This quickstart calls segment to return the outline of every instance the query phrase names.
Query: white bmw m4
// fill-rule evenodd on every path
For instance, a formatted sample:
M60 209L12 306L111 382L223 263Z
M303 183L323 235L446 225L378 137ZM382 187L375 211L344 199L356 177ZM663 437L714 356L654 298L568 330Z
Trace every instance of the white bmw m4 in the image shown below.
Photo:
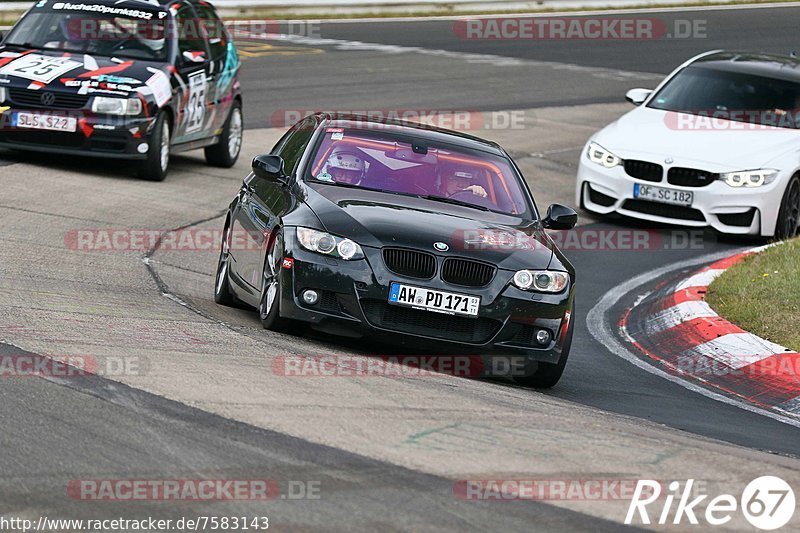
M577 177L576 202L588 211L600 214L617 213L634 218L693 227L711 227L722 233L787 238L797 235L800 216L800 60L794 57L722 51L700 54L681 65L653 90L631 89L625 99L638 106L592 136L582 151Z

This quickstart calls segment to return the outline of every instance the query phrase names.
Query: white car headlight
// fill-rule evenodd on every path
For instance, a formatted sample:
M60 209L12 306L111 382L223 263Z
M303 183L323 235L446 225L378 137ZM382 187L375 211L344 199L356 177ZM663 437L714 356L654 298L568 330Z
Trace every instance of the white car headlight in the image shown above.
M7 89L4 87L0 87L0 103L2 103L6 101L7 99Z
M587 154L590 160L595 163L603 166L607 168L612 168L622 163L621 157L620 158L596 143L590 142L588 146Z
M777 176L780 171L773 169L760 169L758 170L740 171L720 174L719 179L723 181L728 185L735 188L744 187L759 187L771 183Z
M539 271L521 270L515 273L513 280L514 285L520 289L539 292L556 293L562 292L569 282L569 276L566 272L556 271Z
M92 103L92 111L96 113L118 115L139 115L142 111L142 102L137 98L129 98L131 99L109 97L95 96Z
M297 238L302 247L310 251L347 260L362 259L364 255L360 245L349 239L332 235L328 233L301 227L297 227L296 232Z

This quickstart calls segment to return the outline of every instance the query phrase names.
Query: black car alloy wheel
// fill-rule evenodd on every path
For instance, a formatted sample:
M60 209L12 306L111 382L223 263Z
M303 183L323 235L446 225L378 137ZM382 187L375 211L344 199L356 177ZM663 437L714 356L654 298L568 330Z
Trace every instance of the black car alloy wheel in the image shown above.
M259 317L264 328L277 331L285 329L286 321L280 318L280 298L281 290L280 277L284 253L283 235L281 231L276 231L266 257L263 272L263 281L259 306Z
M229 257L230 231L230 227L226 225L221 247L216 274L214 298L216 303L228 306L234 306L236 302L230 290L229 279Z

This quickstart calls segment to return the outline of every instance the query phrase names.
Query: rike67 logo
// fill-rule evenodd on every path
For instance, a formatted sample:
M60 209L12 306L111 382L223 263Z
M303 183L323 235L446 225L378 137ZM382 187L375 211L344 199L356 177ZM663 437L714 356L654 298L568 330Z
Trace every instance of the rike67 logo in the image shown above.
M668 492L662 495L662 484L654 480L638 480L624 523L633 524L638 514L638 521L643 524L651 524L651 516L648 512L655 512L652 519L659 525L688 523L694 525L700 525L699 518L704 520L706 525L721 526L729 523L739 510L751 525L762 530L775 530L784 526L791 520L795 510L795 495L790 485L781 478L773 476L762 476L751 481L744 489L739 499L730 494L717 495L705 503L705 509L702 514L698 509L709 498L708 494L698 494L694 487L694 479L688 479L682 487L680 481L673 481L668 484Z

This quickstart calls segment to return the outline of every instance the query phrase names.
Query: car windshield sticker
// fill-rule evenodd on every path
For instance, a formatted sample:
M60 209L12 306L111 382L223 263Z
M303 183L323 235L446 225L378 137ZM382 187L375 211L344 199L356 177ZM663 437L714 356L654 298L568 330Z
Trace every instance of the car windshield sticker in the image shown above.
M146 94L148 92L152 93L158 107L162 107L172 96L172 91L169 79L164 72L153 68L148 68L153 74L145 83L146 87L139 88L139 92Z
M207 86L207 80L205 70L200 71L189 78L189 96L186 111L187 121L185 133L192 133L201 129L205 117Z
M151 20L155 16L154 12L135 9L120 8L99 4L89 4L62 2L57 2L52 5L52 10L81 11L99 13L147 20ZM164 18L160 11L157 18Z
M327 172L322 172L316 176L316 179L320 181L332 182L334 181L332 175Z
M331 140L335 141L343 139L344 135L342 132L336 132L338 133L333 133L331 136Z
M83 66L82 63L69 59L61 57L54 57L37 54L27 54L15 60L8 64L0 70L0 74L9 75L47 84L66 73L78 67Z

